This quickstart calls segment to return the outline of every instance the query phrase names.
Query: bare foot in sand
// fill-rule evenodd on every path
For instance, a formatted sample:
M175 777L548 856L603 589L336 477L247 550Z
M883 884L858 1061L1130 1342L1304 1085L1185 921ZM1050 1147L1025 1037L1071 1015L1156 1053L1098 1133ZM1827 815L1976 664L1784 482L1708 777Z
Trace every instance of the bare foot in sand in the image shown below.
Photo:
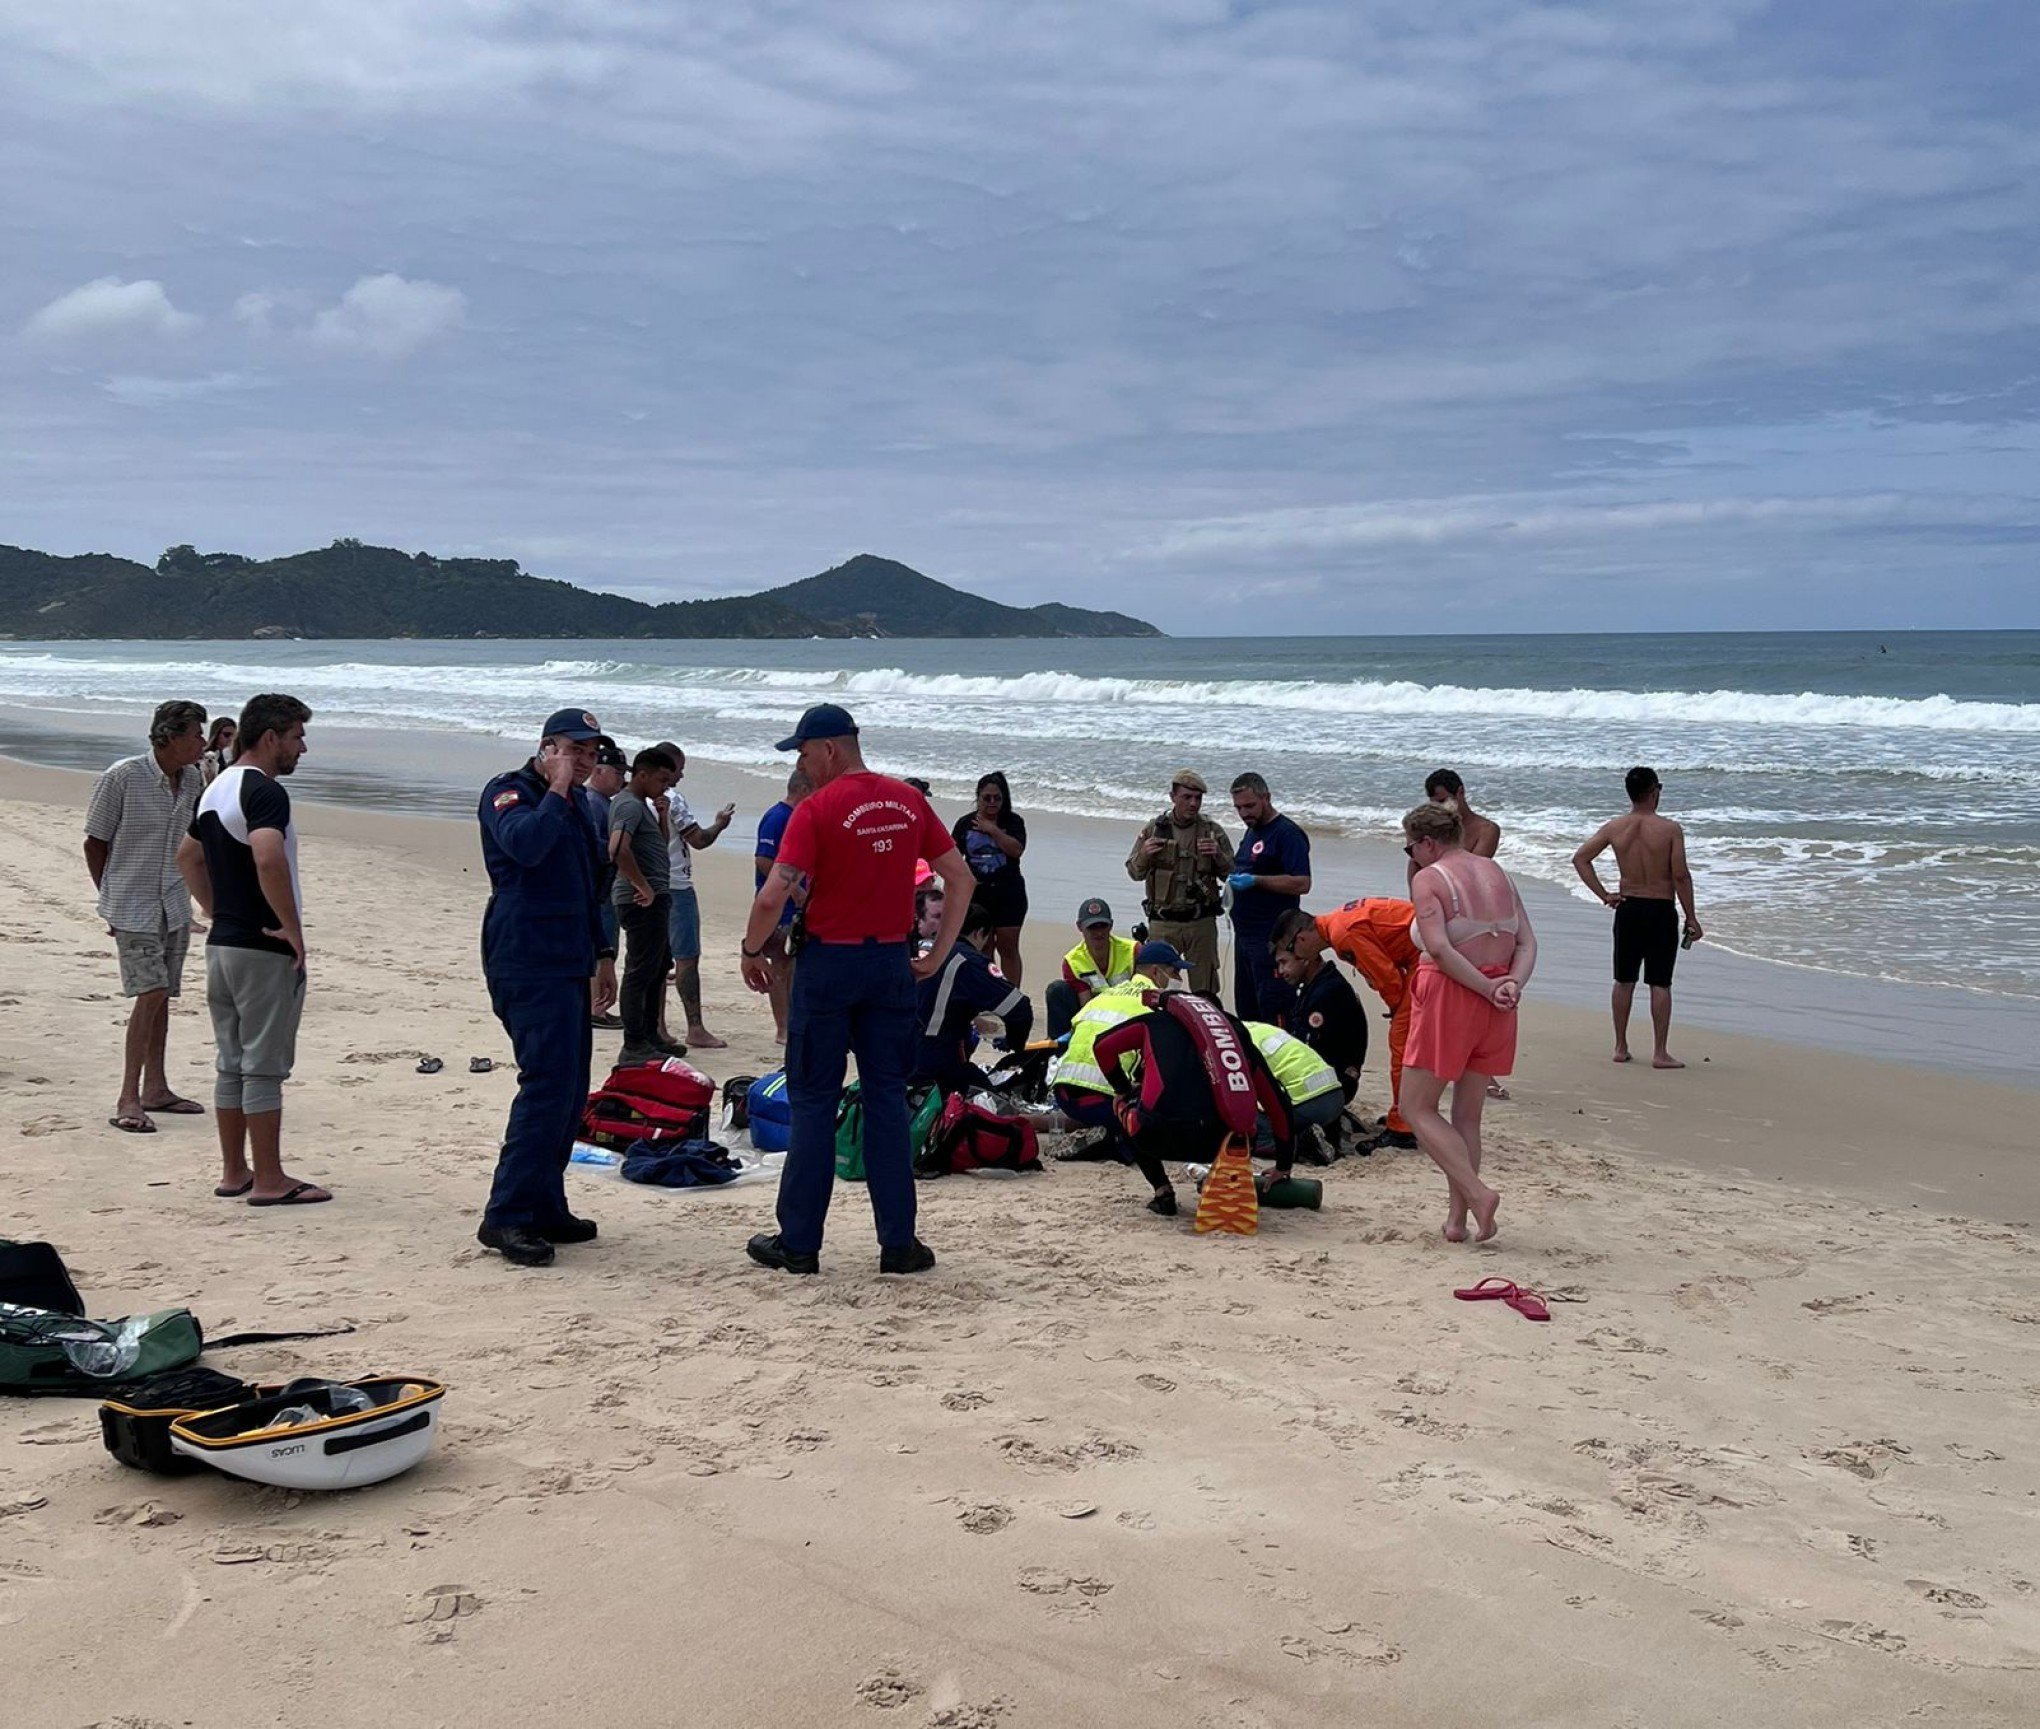
M1497 1234L1498 1227L1496 1217L1501 1197L1497 1191L1485 1190L1485 1199L1475 1198L1470 1203L1473 1216L1479 1227L1474 1240L1481 1243L1490 1240Z
M1442 1229L1444 1239L1455 1244L1467 1241L1464 1213L1456 1212L1449 1216Z
M709 1032L704 1028L689 1027L685 1042L692 1047L707 1050L727 1048L727 1043Z
M1611 1058L1613 1062L1619 1064L1626 1064L1632 1060L1630 1053L1626 1047L1618 1047Z
M1654 1055L1652 1062L1653 1068L1671 1070L1683 1069L1686 1065L1681 1061L1671 1057L1667 1052L1660 1052Z

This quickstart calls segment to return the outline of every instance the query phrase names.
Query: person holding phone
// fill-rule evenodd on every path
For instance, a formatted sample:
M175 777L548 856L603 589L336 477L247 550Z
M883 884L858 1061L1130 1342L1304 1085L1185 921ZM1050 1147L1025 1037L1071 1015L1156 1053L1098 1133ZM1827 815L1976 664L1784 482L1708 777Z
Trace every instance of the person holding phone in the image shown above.
M477 806L482 850L492 889L482 926L483 965L493 1009L512 1041L519 1078L478 1240L516 1266L539 1267L554 1261L556 1244L592 1241L598 1227L568 1210L563 1177L586 1102L592 1047L588 991L603 938L600 904L606 847L578 790L594 771L602 731L593 714L568 707L546 720L537 754L522 766L489 781Z

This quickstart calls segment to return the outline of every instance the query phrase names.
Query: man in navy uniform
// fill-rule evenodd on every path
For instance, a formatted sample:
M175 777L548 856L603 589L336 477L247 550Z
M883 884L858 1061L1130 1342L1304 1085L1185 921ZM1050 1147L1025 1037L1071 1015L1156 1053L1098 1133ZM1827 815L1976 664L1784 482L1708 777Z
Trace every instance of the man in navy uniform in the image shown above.
M574 707L557 712L545 723L539 753L526 764L487 783L478 808L484 858L492 889L482 928L482 956L493 1009L510 1037L519 1068L518 1083L478 1240L518 1266L550 1265L557 1244L590 1241L598 1228L568 1211L563 1179L586 1100L592 1049L588 991L604 936L599 911L605 849L580 790L595 767L600 729L593 715Z

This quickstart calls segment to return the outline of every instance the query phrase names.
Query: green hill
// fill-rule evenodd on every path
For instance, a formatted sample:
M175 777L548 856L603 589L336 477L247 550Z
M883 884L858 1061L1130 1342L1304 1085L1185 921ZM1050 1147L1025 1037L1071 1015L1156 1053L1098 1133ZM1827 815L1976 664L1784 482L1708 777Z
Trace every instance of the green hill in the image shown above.
M821 574L764 592L759 598L849 626L864 635L976 638L1107 637L1151 637L1163 634L1146 622L1119 613L1090 611L1053 603L1020 609L953 588L895 561L864 553Z
M1058 605L1018 609L957 590L893 561L863 555L834 570L758 595L651 604L531 575L512 560L442 559L342 539L325 548L265 561L174 546L152 567L104 554L63 557L0 544L0 637L15 639L187 639L265 637L785 638L870 636L1017 637L1161 635L1138 619Z

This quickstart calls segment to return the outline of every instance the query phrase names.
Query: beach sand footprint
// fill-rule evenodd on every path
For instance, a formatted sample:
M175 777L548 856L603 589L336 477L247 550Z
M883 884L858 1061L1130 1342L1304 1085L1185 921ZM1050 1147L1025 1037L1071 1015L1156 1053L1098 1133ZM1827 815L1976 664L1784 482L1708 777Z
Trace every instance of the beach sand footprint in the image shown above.
M1098 1601L1114 1589L1113 1583L1087 1575L1073 1575L1061 1569L1043 1566L1030 1566L1020 1569L1016 1582L1020 1589L1044 1600L1053 1612L1071 1618L1087 1618L1097 1613Z
M924 1695L926 1690L923 1685L896 1665L889 1663L858 1683L852 1692L857 1703L881 1710L894 1710L908 1706Z
M443 1642L453 1636L455 1622L478 1614L483 1604L482 1598L458 1583L432 1586L420 1594L401 1616L403 1624L422 1626L429 1642Z
M1010 1508L998 1502L979 1502L969 1504L960 1509L957 1518L964 1530L975 1535L992 1535L1007 1528L1013 1521L1014 1516Z

